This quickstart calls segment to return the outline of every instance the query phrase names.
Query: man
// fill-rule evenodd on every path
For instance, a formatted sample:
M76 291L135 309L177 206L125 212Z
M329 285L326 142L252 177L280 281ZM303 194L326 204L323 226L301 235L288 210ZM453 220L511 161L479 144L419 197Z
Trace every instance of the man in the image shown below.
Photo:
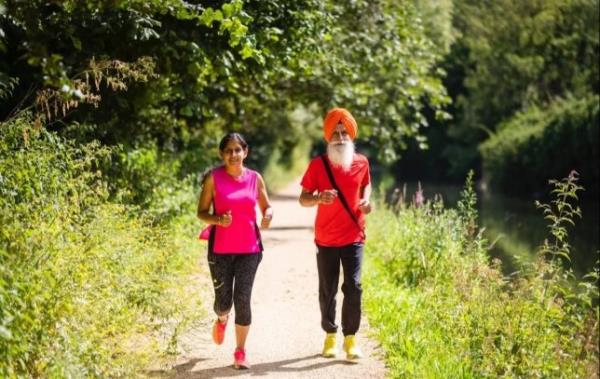
M326 357L335 357L337 353L336 335L338 327L335 323L336 303L340 265L344 274L342 289L344 296L341 321L344 338L343 348L349 360L360 358L362 354L356 343L355 335L359 328L361 315L361 268L365 238L365 215L371 212L370 198L371 192L369 163L366 157L355 153L353 141L357 134L357 124L350 112L342 108L334 108L328 112L324 120L324 137L327 142L327 154L312 160L301 181L302 191L299 200L300 204L305 207L318 206L315 224L315 241L317 248L317 263L319 279L319 298L322 328L326 333L322 355Z

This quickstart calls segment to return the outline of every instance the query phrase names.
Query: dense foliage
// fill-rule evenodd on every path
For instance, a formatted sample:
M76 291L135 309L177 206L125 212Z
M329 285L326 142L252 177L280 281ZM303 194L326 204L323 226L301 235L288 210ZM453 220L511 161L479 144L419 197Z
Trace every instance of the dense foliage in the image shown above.
M531 189L542 188L555 172L568 172L574 167L580 168L584 187L593 194L599 193L600 169L597 164L600 160L598 145L600 137L600 103L598 95L585 98L556 101L546 109L534 107L512 118L500 126L498 131L480 146L485 172L491 173L491 184L506 193L513 194L527 193Z
M244 130L251 140L260 140L265 147L253 157L255 163L264 163L272 149L290 147L306 136L306 125L299 130L290 125L288 113L303 106L319 118L331 105L343 105L353 110L359 120L363 136L372 136L372 144L383 147L381 157L393 158L395 145L405 143L406 137L415 137L425 122L422 109L425 103L440 112L446 98L438 74L432 69L436 56L410 1L266 1L194 2L172 1L66 1L62 2L3 0L0 13L0 76L5 84L10 77L19 81L12 98L0 108L5 116L15 107L33 106L54 118L67 112L66 122L83 122L95 127L91 130L77 132L110 144L156 141L160 148L186 152L214 146L216 138L226 130ZM188 154L190 170L198 168L193 154ZM62 124L53 124L54 129L62 129Z
M564 180L555 182L554 199L551 204L540 204L550 225L548 240L540 249L536 262L525 264L512 277L504 277L497 261L490 264L487 249L488 243L477 229L474 191L467 187L457 210L443 208L440 203L430 202L420 206L402 206L397 209L381 207L370 220L364 283L369 321L384 350L391 377L447 378L451 377L474 378L523 377L581 378L598 376L598 268L575 287L572 271L558 264L561 259L569 256L568 227L581 215L574 198L581 189L574 174Z
M193 230L193 200L189 182L173 187L169 199L171 206L187 203L186 212L167 225L155 226L156 217L145 216L121 204L108 202L107 183L97 170L109 152L95 143L77 146L35 125L28 118L19 118L12 122L0 124L0 332L0 377L105 377L128 376L170 348L179 329L198 314L197 299L179 296L193 267L189 262L194 257Z
M505 123L512 123L511 129L521 129L520 134L528 134L527 129L537 128L530 123L516 124L524 118L515 116L531 111L553 113L563 101L591 99L599 95L600 27L598 0L580 0L524 1L500 0L488 2L461 0L435 2L418 0L422 16L427 18L433 8L438 11L428 23L430 35L435 38L439 49L447 52L439 65L446 73L444 83L453 102L447 111L454 117L451 121L443 123L432 121L432 126L426 133L430 149L424 152L413 143L398 166L403 176L419 179L460 181L469 169L477 168L478 176L491 180L494 190L503 191L507 186L501 179L520 169L520 165L512 166L513 155L494 154L494 162L487 162L488 156L480 156L479 144L491 138L496 141L508 136L499 131ZM589 143L597 156L599 150L598 139L586 140L586 135L573 132L572 143L546 157L553 161L560 160L569 169L565 170L557 165L543 170L543 180L532 181L518 188L520 197L543 192L546 181L551 178L561 176L573 169L586 174L581 176L588 189L585 194L597 198L597 178L586 175L594 170L595 160L573 159L579 152L573 147ZM539 143L553 145L552 141L558 138L548 129ZM539 161L535 151L521 150L525 160ZM542 176L532 167L521 172L522 176ZM577 116L572 121L564 121L574 125L582 119ZM578 130L593 127L589 125L579 125ZM573 112L568 112L562 117L569 117Z
M467 0L460 3L457 22L464 32L463 43L468 50L468 69L464 84L468 93L458 101L462 111L461 121L471 128L482 128L494 131L502 120L529 105L545 105L569 94L579 98L589 93L598 93L600 89L599 64L599 20L597 0L582 0L526 1L500 0L484 5L479 2Z

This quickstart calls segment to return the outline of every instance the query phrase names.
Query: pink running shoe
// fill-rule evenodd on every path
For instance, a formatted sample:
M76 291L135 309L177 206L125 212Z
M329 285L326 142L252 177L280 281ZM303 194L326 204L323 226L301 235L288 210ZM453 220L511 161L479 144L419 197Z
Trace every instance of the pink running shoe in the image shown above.
M251 367L250 366L246 359L246 354L245 349L241 349L237 348L236 349L234 353L234 363L233 365L235 369L248 369Z
M218 319L214 322L212 332L212 337L215 344L220 345L223 343L225 335L225 331L227 323L227 320L223 322L222 322Z

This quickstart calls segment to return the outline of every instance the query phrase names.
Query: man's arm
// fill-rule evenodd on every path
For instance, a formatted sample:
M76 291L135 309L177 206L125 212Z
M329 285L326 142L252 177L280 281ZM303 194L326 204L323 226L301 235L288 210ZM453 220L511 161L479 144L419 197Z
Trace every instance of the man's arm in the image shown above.
M311 207L319 204L323 204L327 205L332 204L334 200L337 195L337 191L333 189L323 191L319 193L315 193L303 188L299 200L300 204L305 207Z
M363 188L361 192L362 194L361 198L359 202L359 210L364 214L368 214L372 211L372 207L370 202L370 198L372 190L371 182Z
M371 182L364 187L362 191L362 195L361 200L363 200L370 201L370 197L372 192L372 189Z
M299 203L304 207L310 207L314 206L318 204L318 195L316 195L312 192L309 191L303 188L299 198Z

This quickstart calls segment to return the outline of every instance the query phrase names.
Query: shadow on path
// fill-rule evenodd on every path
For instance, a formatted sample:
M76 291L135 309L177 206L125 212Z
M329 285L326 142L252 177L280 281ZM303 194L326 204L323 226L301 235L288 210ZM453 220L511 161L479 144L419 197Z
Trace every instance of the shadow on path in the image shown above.
M339 359L330 359L322 358L320 354L306 356L306 357L263 363L252 365L250 370L235 370L232 365L197 370L193 370L197 363L207 360L196 358L175 366L172 371L153 371L149 374L159 376L166 374L175 372L171 378L176 379L199 379L219 377L256 376L265 376L271 373L285 373L309 371L329 366L338 365L354 365L357 363ZM287 366L303 361L307 361L304 365L291 367Z
M279 231L298 230L310 230L312 231L314 229L313 226L306 226L300 225L302 226L279 226L271 227L267 230L270 232L271 231Z

